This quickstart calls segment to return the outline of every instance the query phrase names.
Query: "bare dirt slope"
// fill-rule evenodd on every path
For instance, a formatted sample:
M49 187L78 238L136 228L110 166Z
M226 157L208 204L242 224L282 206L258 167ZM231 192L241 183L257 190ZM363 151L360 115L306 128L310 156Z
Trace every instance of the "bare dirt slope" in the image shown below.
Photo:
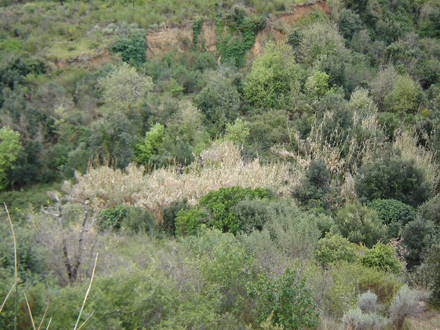
M172 49L176 49L180 51L188 50L192 45L193 35L192 28L192 24L188 24L182 27L167 27L148 33L146 37L148 44L152 51L148 51L148 56L150 57L157 53L166 52ZM309 12L316 8L327 13L331 10L326 1L316 2L317 3L301 6L296 6L294 14L285 14L275 18L277 20L281 20L288 25L292 25L298 20L302 18ZM269 23L267 28L258 34L255 43L250 52L255 55L261 52L264 41L268 39L281 40L284 38L284 34ZM215 51L218 39L214 22L205 22L202 27L201 33L199 39L208 51Z

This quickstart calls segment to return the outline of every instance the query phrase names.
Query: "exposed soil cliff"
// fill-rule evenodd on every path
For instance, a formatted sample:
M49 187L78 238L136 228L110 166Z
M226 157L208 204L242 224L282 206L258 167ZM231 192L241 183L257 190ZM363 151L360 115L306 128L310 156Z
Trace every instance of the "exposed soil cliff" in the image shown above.
M167 27L148 33L146 37L149 47L148 56L150 57L157 53L166 52L172 49L183 51L190 49L192 45L193 35L192 24L188 24L180 28L176 27L167 28ZM277 17L273 20L280 20L288 25L293 25L298 20L304 17L306 14L314 9L322 10L327 13L331 10L326 1L322 1L315 4L296 6L293 14L284 14ZM253 55L260 53L263 47L265 41L271 39L276 41L284 39L284 33L275 27L269 22L268 27L258 33L255 43L249 52ZM218 38L214 22L204 22L199 36L200 44L203 44L208 51L215 51Z

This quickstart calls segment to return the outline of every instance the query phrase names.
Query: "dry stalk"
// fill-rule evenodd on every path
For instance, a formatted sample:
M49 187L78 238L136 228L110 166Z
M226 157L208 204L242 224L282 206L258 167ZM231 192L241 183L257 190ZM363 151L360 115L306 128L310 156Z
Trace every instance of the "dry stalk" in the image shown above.
M48 302L44 313L42 319L38 328L38 330L40 330L46 316L49 306L49 302Z
M78 327L79 321L80 319L86 303L89 293L91 289L92 284L95 273L97 262L98 256L98 252L96 255L95 262L89 286L85 295L83 303L81 308L75 325L74 330L77 330L83 327L85 324L90 318L93 313L85 320L79 328Z
M25 298L29 313L32 324L32 326L33 330L37 330L36 329L34 321L31 310L26 294L24 294Z
M10 290L6 296L0 308L0 313L1 313L7 300L14 289L18 284L18 269L17 252L16 241L16 237L9 211L5 203L4 202L4 207L7 214L12 233L13 237L14 247L14 283Z

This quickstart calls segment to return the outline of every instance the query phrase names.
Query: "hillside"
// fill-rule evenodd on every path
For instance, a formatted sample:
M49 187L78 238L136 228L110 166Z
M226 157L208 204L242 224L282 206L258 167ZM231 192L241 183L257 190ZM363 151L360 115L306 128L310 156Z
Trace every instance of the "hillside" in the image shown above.
M308 2L249 0L245 2L193 0L184 3L172 0L21 2L0 0L0 200L8 207L18 243L15 249L6 212L0 225L0 297L6 297L4 308L0 309L0 328L34 329L39 327L67 328L108 329L397 329L438 326L439 280L440 170L440 2L436 0L333 0ZM83 310L81 306L91 277L95 276Z

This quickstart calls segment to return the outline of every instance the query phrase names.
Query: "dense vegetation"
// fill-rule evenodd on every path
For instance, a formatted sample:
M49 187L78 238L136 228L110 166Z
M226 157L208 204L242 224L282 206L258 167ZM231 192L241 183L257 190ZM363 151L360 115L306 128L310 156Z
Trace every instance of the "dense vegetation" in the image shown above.
M87 329L403 329L408 323L407 317L418 312L423 299L436 309L440 301L440 194L439 168L440 128L440 2L436 0L333 0L313 2L250 0L236 5L234 1L103 1L18 2L0 0L0 200L8 206L16 234L16 250L5 213L0 224L0 300L13 290L0 313L0 329L30 329L33 325L58 329L73 328L87 319ZM81 307L93 270L95 275L85 308ZM174 31L172 43L165 35ZM14 249L19 263L15 270Z

